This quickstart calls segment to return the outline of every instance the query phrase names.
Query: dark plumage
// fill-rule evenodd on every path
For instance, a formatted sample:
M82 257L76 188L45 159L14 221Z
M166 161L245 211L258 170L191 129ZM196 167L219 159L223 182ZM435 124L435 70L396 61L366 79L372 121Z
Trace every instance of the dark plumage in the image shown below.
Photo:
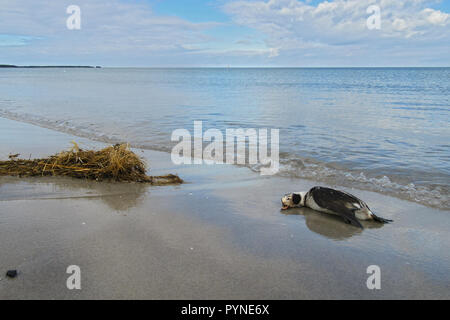
M370 210L365 202L350 194L340 191L328 188L320 187L315 187L308 192L307 197L312 197L317 204L322 208L326 209L339 214L343 217L346 222L352 224L361 228L363 227L356 217L354 212L362 208L366 208ZM361 207L359 209L355 204L359 205Z
M355 196L346 192L324 187L315 187L307 192L294 193L286 195L282 199L283 209L287 209L293 207L308 207L314 210L327 213L339 215L343 218L345 222L361 228L363 227L359 220L372 220L381 223L388 223L393 221L376 216L370 209L366 203Z

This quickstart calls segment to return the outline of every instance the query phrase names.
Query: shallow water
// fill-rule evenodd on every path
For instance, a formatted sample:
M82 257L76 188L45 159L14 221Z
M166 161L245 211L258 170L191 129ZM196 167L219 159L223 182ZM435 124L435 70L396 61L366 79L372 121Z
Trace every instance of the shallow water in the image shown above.
M450 142L450 68L310 69L121 69L106 68L98 69L0 69L0 116L28 122L81 136L109 142L127 141L142 148L170 151L174 143L169 140L173 129L184 128L193 132L193 120L203 120L203 130L211 128L280 128L281 175L286 176L312 179L330 184L353 186L383 193L393 193L399 197L442 209L450 209Z

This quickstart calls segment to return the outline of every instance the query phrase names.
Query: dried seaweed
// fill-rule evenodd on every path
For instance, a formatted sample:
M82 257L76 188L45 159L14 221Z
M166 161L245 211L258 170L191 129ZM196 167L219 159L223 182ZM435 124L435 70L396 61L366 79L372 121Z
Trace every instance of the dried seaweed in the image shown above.
M18 155L10 156L10 161L0 161L0 176L4 175L24 177L43 176L66 176L76 178L102 181L106 180L122 182L135 182L146 183L157 185L180 184L184 181L176 175L171 174L163 176L146 176L146 164L125 144L119 144L102 149L98 151L80 149L76 143L72 142L75 145L68 151L64 151L47 158L29 160L19 159Z

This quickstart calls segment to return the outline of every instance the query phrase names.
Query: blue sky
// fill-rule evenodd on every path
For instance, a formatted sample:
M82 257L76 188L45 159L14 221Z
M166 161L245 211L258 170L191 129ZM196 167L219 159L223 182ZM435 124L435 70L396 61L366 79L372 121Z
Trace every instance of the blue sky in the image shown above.
M220 66L249 67L264 67L291 66L295 67L358 66L450 66L450 1L422 0L336 0L332 1L312 0L93 0L0 0L0 64L81 64L113 66L180 67ZM66 26L67 15L66 8L74 4L81 8L81 30L68 30ZM368 17L367 8L373 4L380 8L381 29L368 30L366 23Z

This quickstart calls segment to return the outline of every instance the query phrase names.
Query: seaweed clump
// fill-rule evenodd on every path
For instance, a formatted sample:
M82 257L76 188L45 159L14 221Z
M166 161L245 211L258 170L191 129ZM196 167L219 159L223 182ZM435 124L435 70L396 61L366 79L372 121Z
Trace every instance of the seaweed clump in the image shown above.
M82 179L87 179L100 181L107 180L121 182L132 182L147 183L155 185L182 184L183 180L176 175L171 174L163 176L150 176L146 175L146 166L142 159L132 152L127 144L118 144L110 146L98 151L80 149L76 143L72 142L74 146L68 151L64 151L44 159L31 159L29 160L19 159L18 155L10 156L10 161L0 161L0 176L4 175L24 177L43 176L64 176Z

